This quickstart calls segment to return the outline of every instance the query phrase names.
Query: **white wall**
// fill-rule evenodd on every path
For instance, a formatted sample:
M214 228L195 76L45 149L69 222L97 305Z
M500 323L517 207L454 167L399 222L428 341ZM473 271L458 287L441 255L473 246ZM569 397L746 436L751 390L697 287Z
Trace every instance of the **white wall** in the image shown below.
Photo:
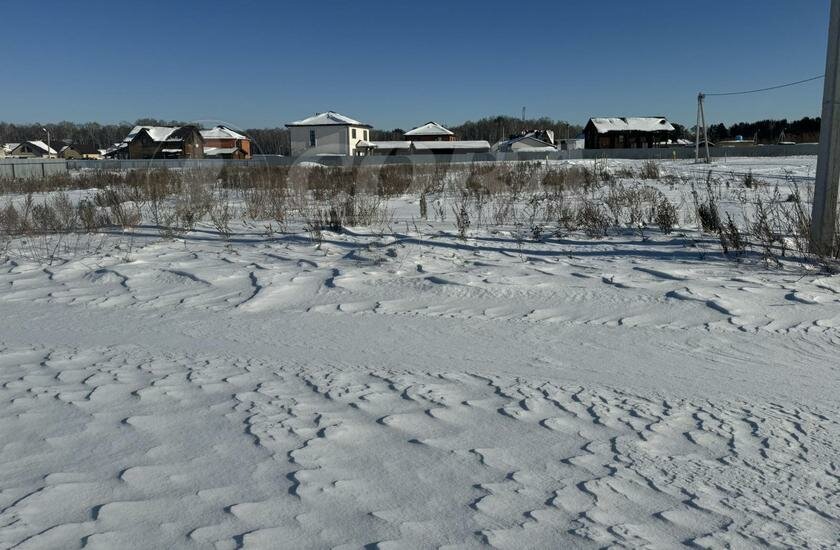
M359 141L365 140L369 140L369 129L360 127L351 127L347 128L350 147L350 155L355 155L356 148ZM354 139L353 135L353 130L355 130L356 135Z
M290 126L291 154L296 157L302 154L310 155L325 154L354 155L357 143L365 138L365 133L370 131L366 128L342 126ZM310 148L310 131L315 131L316 143L315 148ZM353 129L356 129L356 138L351 138Z

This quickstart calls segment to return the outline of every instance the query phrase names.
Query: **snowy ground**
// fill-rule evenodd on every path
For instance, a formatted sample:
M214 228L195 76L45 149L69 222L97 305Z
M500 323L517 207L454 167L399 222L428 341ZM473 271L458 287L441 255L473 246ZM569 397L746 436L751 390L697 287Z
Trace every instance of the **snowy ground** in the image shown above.
M270 238L240 227L229 245L205 227L173 242L138 229L130 250L123 235L100 250L48 266L12 258L0 269L0 548L246 547L250 548L605 547L832 547L840 543L840 361L840 279L792 264L770 269L752 255L737 263L720 257L718 245L693 236L656 236L645 242L632 232L597 242L574 236L520 245L503 232L475 231L465 243L441 228L384 236L369 230L326 235L320 251L302 233Z

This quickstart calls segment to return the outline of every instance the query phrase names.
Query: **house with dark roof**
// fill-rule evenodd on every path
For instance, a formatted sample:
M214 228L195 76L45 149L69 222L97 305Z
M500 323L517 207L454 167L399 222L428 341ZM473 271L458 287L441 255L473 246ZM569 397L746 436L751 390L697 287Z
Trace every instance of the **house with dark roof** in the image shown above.
M590 119L584 129L585 149L646 148L654 148L656 143L667 140L675 129L664 117L601 117Z
M204 158L204 141L199 128L192 125L178 127L144 126L135 126L119 145L108 150L108 156L115 158L138 159L197 159Z
M101 159L102 156L98 148L92 144L73 143L73 144L63 146L59 150L58 157L65 159Z
M285 124L290 131L291 152L293 156L302 155L341 155L352 156L356 155L359 142L368 141L371 125L359 121L332 111L324 112L308 118Z

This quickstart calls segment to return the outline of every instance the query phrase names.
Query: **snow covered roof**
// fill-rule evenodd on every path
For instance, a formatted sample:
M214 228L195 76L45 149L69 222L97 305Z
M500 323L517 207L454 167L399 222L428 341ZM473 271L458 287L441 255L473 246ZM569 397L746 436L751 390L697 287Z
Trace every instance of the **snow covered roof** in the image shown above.
M410 141L374 141L370 142L370 146L376 149L410 149L412 142Z
M204 154L207 156L214 156L226 154L233 154L240 149L237 147L228 148L208 147L204 147Z
M416 150L451 150L466 149L481 149L490 150L490 143L481 139L476 141L463 141L433 142L429 141L423 142L411 142Z
M38 140L33 140L31 141L23 142L15 145L15 147L12 151L17 148L26 143L27 143L51 155L56 155L59 153L42 141Z
M287 127L298 126L358 126L371 128L371 126L348 117L332 111L329 111L324 113L320 113L308 118L286 124Z
M13 143L7 143L3 145L3 149L7 152L10 152L16 148L19 144L19 142L15 142Z
M208 130L201 130L201 134L204 139L235 139L239 140L248 139L247 137L224 126L220 125Z
M528 134L501 141L494 145L494 149L502 151L510 150L511 146L516 143L523 142L528 143L524 148L520 148L520 150L556 150L556 148L551 144L537 138L534 132Z
M663 117L605 117L603 118L591 118L590 121L595 127L597 132L602 134L613 131L640 131L644 132L667 131L673 131L674 127Z
M428 122L427 124L420 126L409 131L404 134L406 136L451 136L455 134L453 132L434 122Z
M145 129L154 142L159 142L167 141L171 134L172 134L180 128L176 127L151 126L135 126L123 141L127 143L133 141L136 136L143 130Z

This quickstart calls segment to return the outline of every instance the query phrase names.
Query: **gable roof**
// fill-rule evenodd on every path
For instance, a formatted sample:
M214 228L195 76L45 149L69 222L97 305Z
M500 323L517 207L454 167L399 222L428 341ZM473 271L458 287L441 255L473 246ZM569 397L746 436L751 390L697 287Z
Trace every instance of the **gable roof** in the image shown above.
M227 127L222 125L218 125L211 129L207 130L201 130L201 134L204 139L235 139L239 140L248 139L246 136L234 131Z
M123 141L127 143L133 141L141 132L145 130L153 141L159 142L166 141L168 137L176 131L179 127L151 126L135 126L129 133Z
M67 145L61 148L60 152L63 152L68 149L72 149L76 151L81 154L96 154L100 151L93 144L85 143L72 143L74 144Z
M542 150L556 150L555 146L536 137L536 132L532 132L527 134L501 141L494 145L495 149L503 151L508 149L515 143L523 142L527 144L525 149Z
M405 133L404 136L451 136L455 133L432 121L424 125L415 128Z
M593 125L598 133L606 133L612 131L638 131L645 132L668 131L673 131L675 128L669 123L665 117L601 117L597 118L591 118L589 122Z
M324 113L320 113L302 120L291 122L286 124L287 127L302 126L358 126L371 128L372 126L358 121L351 118L332 111L328 111Z
M197 130L194 126L189 125L178 127L152 126L135 126L122 142L128 143L134 140L141 132L145 131L154 142L182 141L185 131L190 129Z
M17 144L11 152L13 152L25 144L29 144L51 155L58 155L57 151L47 146L47 144L42 141L38 140L31 140L33 141L28 141Z

